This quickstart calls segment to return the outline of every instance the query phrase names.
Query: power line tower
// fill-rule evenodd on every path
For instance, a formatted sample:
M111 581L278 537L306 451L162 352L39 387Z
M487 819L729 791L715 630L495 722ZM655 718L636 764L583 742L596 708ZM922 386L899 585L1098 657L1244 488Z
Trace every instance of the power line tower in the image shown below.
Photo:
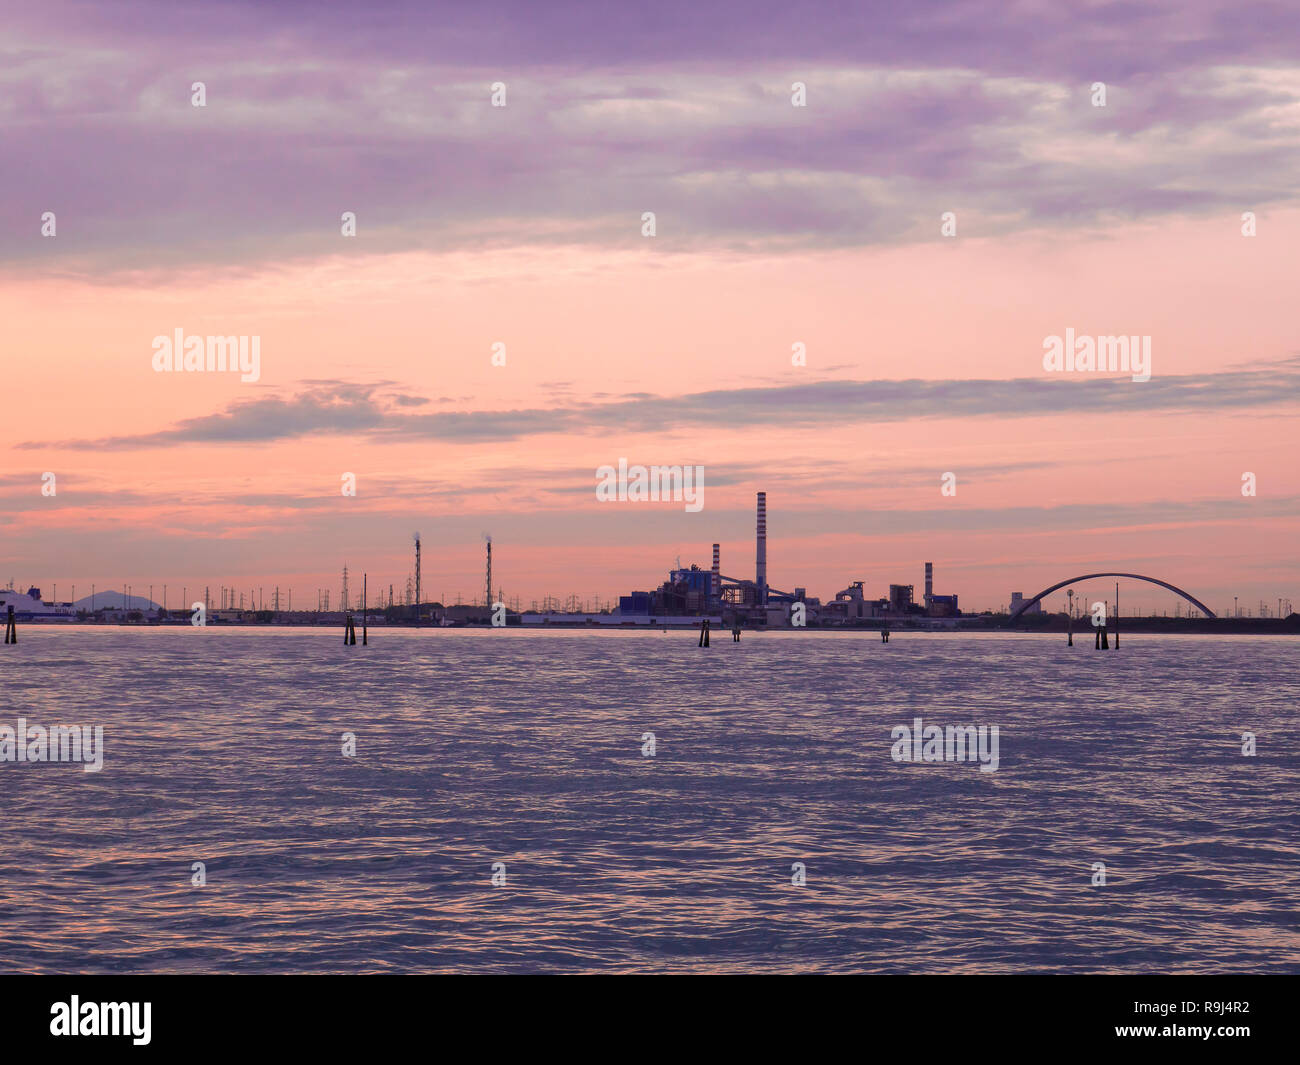
M347 565L343 566L342 583L341 608L345 613L349 608L349 577Z

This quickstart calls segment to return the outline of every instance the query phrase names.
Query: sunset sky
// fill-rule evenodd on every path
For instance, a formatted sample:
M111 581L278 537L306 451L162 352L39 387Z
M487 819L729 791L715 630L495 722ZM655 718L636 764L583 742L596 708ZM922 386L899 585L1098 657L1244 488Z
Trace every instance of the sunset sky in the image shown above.
M827 598L859 578L873 597L936 566L936 590L979 610L1085 571L1132 570L1179 584L1217 610L1300 595L1300 265L1300 19L1287 5L1173 4L776 4L548 5L73 3L54 1L6 12L0 44L0 341L8 403L0 455L0 581L79 595L125 583L179 606L181 587L291 588L303 607L327 586L337 602L342 566L399 595L412 568L411 532L423 533L426 598L482 597L483 534L494 537L494 575L508 598L607 597L659 584L678 558L706 566L718 540L725 574L753 576L755 491L768 491L770 584ZM1044 372L1044 338L1074 332L1150 336L1152 377ZM176 331L260 337L260 377L153 371L153 337ZM597 502L595 469L618 461L705 466L705 504ZM1132 585L1125 604L1173 609L1173 595ZM791 105L793 83L806 84L807 107ZM956 496L940 495L943 473L956 474Z

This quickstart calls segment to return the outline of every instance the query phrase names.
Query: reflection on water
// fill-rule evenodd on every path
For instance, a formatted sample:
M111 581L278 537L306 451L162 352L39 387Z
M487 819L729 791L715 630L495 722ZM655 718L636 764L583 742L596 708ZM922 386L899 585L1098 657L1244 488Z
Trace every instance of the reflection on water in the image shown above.
M1050 636L964 636L898 633L887 647L869 634L767 634L698 649L693 634L378 630L370 647L344 648L336 631L46 629L30 625L0 659L8 701L0 722L103 724L105 768L0 763L0 969L27 971L344 971L427 970L1300 971L1297 704L1300 652L1294 639L1125 636L1122 650L1106 654ZM935 725L999 725L1001 766L894 763L889 730L918 716ZM1241 756L1242 732L1257 734L1258 756ZM357 757L341 756L342 733L356 733ZM207 886L190 886L194 861L206 863ZM806 864L807 886L791 886L792 862ZM1093 862L1106 863L1107 886L1091 886ZM505 862L506 886L491 885L492 863ZM643 733L655 733L657 755L642 756Z

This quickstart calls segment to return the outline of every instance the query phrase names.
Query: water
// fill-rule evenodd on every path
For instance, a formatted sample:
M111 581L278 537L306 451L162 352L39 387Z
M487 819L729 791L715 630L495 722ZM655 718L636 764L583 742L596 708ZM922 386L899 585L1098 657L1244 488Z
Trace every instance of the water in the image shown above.
M1036 971L1300 972L1300 826L1296 710L1300 681L1300 643L1287 638L1124 635L1120 652L1065 647L1060 636L897 634L886 648L874 634L750 634L700 650L689 632L378 631L371 647L345 648L334 630L55 629L27 625L0 659L7 700L0 722L103 724L107 754L100 774L64 764L0 764L0 970L52 972L701 971L999 972ZM921 715L927 723L999 725L1001 766L989 774L972 764L899 765L890 758L890 730ZM1258 735L1258 756L1241 755L1242 732ZM357 757L341 755L341 733L356 733ZM792 886L792 862L806 864L807 886ZM206 863L207 886L190 885L196 861ZM506 886L492 886L492 863L505 862ZM657 755L642 756L644 732L656 733ZM1090 884L1097 861L1107 865L1106 887Z

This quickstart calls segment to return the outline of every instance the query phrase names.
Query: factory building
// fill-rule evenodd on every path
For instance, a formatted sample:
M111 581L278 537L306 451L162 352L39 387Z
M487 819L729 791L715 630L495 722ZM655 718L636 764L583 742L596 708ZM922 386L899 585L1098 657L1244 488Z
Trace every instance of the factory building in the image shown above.
M774 592L768 588L766 568L766 492L758 492L756 503L755 571L753 580L727 578L721 573L720 544L712 543L712 565L708 570L694 564L687 567L678 564L659 587L651 591L635 591L618 599L620 615L643 617L664 616L700 616L725 610L750 622L763 623L768 620L767 607L771 603L788 616L790 605L799 599L786 593Z
M933 563L927 562L925 566L925 581L924 610L926 615L930 617L955 617L960 615L957 595L936 595L933 591Z
M932 596L928 616L933 617L955 617L960 615L960 610L958 604L958 595Z
M695 565L673 569L660 587L650 592L635 591L619 599L619 613L625 615L648 616L678 616L683 615L700 616L714 612L713 599L711 595L712 573Z
M822 609L822 617L827 620L854 621L877 616L879 612L879 602L865 599L864 582L859 580L851 583L849 587L836 593L835 598Z
M634 591L628 595L620 596L619 603L619 613L623 615L648 616L653 613L653 603L654 593L647 591Z
M914 585L889 584L889 590L888 601L891 612L898 614L911 613L914 605L913 598Z
M886 598L868 599L863 580L854 581L826 604L807 596L805 587L796 587L793 593L772 589L767 580L767 492L756 493L755 564L753 579L739 579L722 575L720 543L712 543L711 568L678 565L658 588L650 591L635 591L620 597L618 614L635 618L696 617L718 615L752 625L789 625L795 603L803 603L806 624L854 624L873 618L910 617L954 618L960 615L957 595L935 595L932 562L925 563L924 603L914 601L914 585L890 584Z
M1010 610L1013 616L1024 601L1023 593L1019 591L1012 591L1011 596ZM1030 607L1023 612L1027 614L1040 614L1043 612L1041 602L1036 602Z

